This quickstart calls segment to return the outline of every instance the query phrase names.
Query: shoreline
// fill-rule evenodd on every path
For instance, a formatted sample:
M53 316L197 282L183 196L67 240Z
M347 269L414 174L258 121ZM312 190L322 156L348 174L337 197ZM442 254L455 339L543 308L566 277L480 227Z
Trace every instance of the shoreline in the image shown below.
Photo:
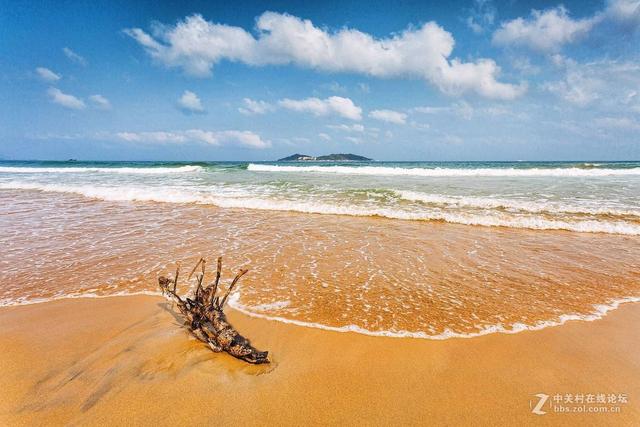
M0 421L6 424L57 423L104 424L126 419L133 425L155 423L162 426L177 422L234 424L241 420L251 425L270 421L287 425L309 422L338 424L356 420L370 424L403 423L420 424L427 415L432 422L469 424L473 422L568 423L630 424L640 421L640 364L635 349L640 338L640 304L625 304L596 322L567 322L561 327L511 334L490 334L472 339L434 340L373 337L355 333L342 333L302 327L247 316L234 310L227 311L230 321L260 349L271 351L272 364L252 367L225 354L215 354L189 336L163 298L151 296L129 296L117 298L75 298L44 303L0 308L0 343L5 350L0 356L5 373L0 380L0 387L7 392L5 401L0 402ZM630 400L615 414L532 414L530 405L536 393L625 393Z
M249 317L301 327L339 333L352 333L372 337L441 341L451 339L470 339L495 334L514 335L522 332L537 331L562 326L569 322L591 322L603 319L610 313L620 308L621 306L640 302L640 297L623 297L599 304L593 304L594 312L586 315L574 314L561 314L558 320L551 320L541 321L533 325L517 324L511 329L507 329L502 325L493 325L474 333L459 333L451 331L447 331L437 335L429 335L423 332L399 331L371 331L354 325L336 326L330 326L315 322L303 321L253 312L248 308L237 302L239 294L235 293L229 297L228 308ZM139 296L160 297L165 299L159 291L140 291L131 293L117 293L106 295L87 294L71 295L17 302L4 305L0 304L0 310L7 308L29 306L67 300L90 299L104 299L122 297L135 297Z

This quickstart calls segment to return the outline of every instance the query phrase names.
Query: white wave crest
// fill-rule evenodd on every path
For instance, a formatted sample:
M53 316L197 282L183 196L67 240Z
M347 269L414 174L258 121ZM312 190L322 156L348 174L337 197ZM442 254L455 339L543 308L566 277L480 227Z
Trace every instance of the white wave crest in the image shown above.
M575 205L570 205L563 203L544 201L509 199L505 199L489 197L459 196L452 196L436 194L430 194L412 191L396 190L393 192L403 199L413 201L417 201L438 206L471 208L482 209L496 209L515 210L530 213L549 213L572 214L605 215L619 216L640 217L640 210L618 209L610 207L595 207Z
M626 221L548 219L543 217L498 215L497 213L486 213L478 214L461 212L435 211L410 211L392 207L375 207L327 203L310 200L300 201L256 197L248 193L226 193L221 190L217 192L207 191L196 191L185 188L113 187L103 187L86 185L76 186L54 184L14 183L0 183L0 189L16 189L78 194L86 197L110 201L146 201L176 203L189 203L218 206L224 208L238 208L279 211L289 211L313 214L324 214L368 217L373 216L404 220L427 221L440 221L459 224L544 230L565 230L569 231L631 235L640 235L640 224L631 223Z
M202 166L192 165L187 165L178 167L4 167L0 167L0 173L36 174L41 173L104 173L127 174L163 174L182 173L197 172L203 170Z
M467 169L443 168L412 168L369 166L286 166L255 164L251 163L247 166L248 171L263 172L316 173L381 176L412 176L435 177L593 177L616 176L640 176L640 168L618 169L547 168L518 169L514 168L489 168Z

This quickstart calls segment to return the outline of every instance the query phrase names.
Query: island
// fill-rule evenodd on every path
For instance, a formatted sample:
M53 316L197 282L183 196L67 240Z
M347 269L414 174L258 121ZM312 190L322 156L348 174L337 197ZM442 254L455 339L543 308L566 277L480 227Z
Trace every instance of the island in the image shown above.
M302 154L296 154L298 153L277 160L278 162L299 161L335 161L339 162L352 161L372 161L372 159L366 157L348 153L349 154L342 153L325 155L323 156L313 156Z

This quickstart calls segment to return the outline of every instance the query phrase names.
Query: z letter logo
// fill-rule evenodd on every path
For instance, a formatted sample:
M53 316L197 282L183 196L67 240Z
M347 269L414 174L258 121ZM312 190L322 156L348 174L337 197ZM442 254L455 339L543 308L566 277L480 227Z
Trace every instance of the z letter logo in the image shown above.
M549 395L544 394L540 393L542 394L537 394L534 396L539 398L539 400L535 406L534 408L533 406L532 413L533 413L537 415L543 415L547 413L541 409L547 401L549 397Z

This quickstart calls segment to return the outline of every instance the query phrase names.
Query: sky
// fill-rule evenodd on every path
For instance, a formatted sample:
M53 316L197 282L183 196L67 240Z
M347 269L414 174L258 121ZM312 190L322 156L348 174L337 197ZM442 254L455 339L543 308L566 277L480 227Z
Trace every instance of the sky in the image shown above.
M294 153L317 155L340 152L354 153L382 160L640 160L640 0L500 2L489 0L448 1L204 2L157 1L121 2L27 2L0 0L0 159L159 160L272 160Z

